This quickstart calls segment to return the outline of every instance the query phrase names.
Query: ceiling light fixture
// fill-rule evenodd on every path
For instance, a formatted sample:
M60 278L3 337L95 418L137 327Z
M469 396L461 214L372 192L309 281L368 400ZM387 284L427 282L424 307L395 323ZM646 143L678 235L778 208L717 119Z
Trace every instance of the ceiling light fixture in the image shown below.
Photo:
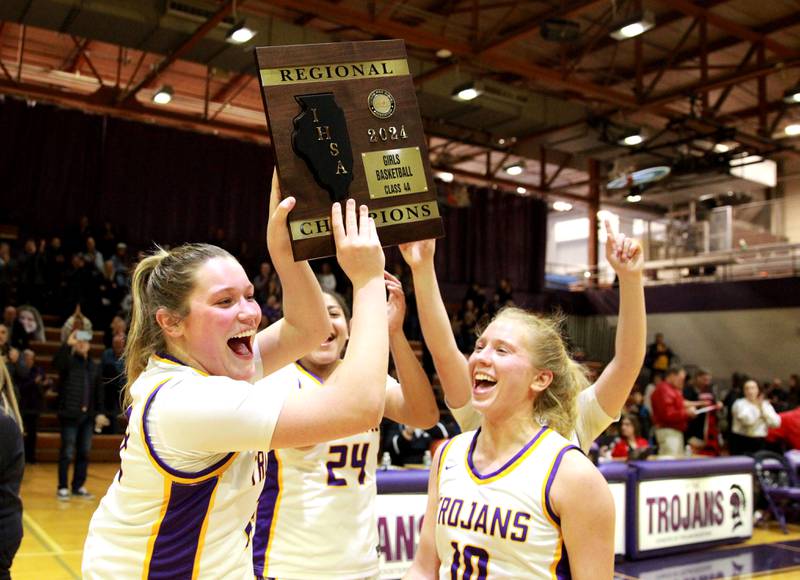
M454 180L454 176L452 172L441 171L436 174L436 177L442 181L446 183L450 183Z
M251 40L256 35L256 31L246 26L244 20L241 20L230 29L226 36L226 41L233 44L243 44Z
M636 132L625 135L620 139L618 143L622 145L629 146L635 146L643 143L645 139L641 132L637 130Z
M631 203L636 203L641 201L642 197L640 194L631 194L626 197L626 201L630 202Z
M645 11L642 15L628 20L622 23L615 29L611 31L610 36L616 40L620 41L635 37L644 33L651 29L655 26L655 19L652 11Z
M478 97L483 91L482 87L477 83L473 82L466 83L455 88L452 94L452 99L463 101L470 101Z
M517 176L523 173L524 169L524 165L520 162L515 162L505 167L504 169L506 173L513 176Z
M452 51L446 48L441 48L437 50L435 54L437 58L442 59L447 59L451 58L453 54Z
M516 192L521 195L525 195L527 193L527 189L525 187L519 186L516 188Z
M800 103L800 85L793 88L788 89L784 92L783 101L788 104L795 104Z
M168 85L164 85L153 94L152 99L153 102L160 105L165 105L171 102L174 94L173 88Z
M563 201L558 200L553 203L553 209L556 211L563 212L570 211L574 207L570 203Z
M788 136L795 136L800 135L800 124L796 123L785 126L784 132Z

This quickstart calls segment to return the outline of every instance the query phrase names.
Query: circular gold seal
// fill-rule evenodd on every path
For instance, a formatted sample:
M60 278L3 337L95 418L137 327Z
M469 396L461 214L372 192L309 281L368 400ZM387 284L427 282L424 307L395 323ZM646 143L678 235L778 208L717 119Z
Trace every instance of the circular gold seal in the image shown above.
M375 89L369 94L368 99L369 109L374 116L381 119L387 119L394 113L396 106L395 100L389 91L382 89Z

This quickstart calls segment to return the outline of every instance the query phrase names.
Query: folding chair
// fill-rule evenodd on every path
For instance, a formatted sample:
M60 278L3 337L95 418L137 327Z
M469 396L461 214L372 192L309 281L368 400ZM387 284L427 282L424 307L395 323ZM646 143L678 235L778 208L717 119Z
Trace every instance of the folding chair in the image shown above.
M759 485L773 515L778 522L784 534L788 534L786 523L786 512L800 506L800 489L793 470L788 461L783 455L769 451L761 451L754 454L755 464L755 472Z

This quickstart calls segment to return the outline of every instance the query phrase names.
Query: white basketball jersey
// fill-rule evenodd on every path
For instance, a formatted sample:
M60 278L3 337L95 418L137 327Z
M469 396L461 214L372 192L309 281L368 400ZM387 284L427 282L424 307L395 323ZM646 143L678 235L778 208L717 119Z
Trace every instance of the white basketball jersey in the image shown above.
M253 540L254 572L257 577L288 579L330 578L347 579L371 577L378 573L378 537L375 507L377 492L376 483L377 455L380 443L379 430L377 426L368 432L300 449L272 450L269 455L267 479L259 503ZM295 362L296 386L302 389L316 389L325 388L320 379ZM387 383L397 384L390 376Z
M128 410L129 425L120 448L121 467L92 519L84 550L83 577L88 579L133 578L155 579L200 578L252 578L251 521L266 474L266 451L287 390L260 388L242 381L210 376L177 362L154 356L131 388L133 401ZM224 442L228 432L241 439L244 435L229 428L234 418L251 437L263 443L265 450L219 453L180 451L158 443L158 428L147 418L158 398L174 396L172 389L185 389L209 400L207 405L200 401L191 403L195 409L205 405L209 416L220 413L219 425L210 420L204 429L218 432ZM195 471L183 471L171 467L177 464L205 466ZM240 409L235 418L227 407L228 398ZM170 464L155 450L156 446L170 457Z
M558 518L553 512L549 499L549 492L564 453L577 447L548 427L544 427L512 458L494 473L480 474L474 465L473 454L480 430L459 435L447 443L440 457L438 476L438 501L435 534L437 551L440 561L439 580L484 580L488 578L528 579L535 578L569 578L569 567Z

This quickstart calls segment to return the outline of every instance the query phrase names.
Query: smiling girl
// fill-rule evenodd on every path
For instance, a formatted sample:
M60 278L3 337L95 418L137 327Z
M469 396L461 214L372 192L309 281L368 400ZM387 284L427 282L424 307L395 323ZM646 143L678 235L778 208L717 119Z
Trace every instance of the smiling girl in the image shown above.
M479 429L458 435L437 451L429 483L427 507L419 547L407 579L565 578L612 578L613 570L614 505L605 479L577 447L565 439L575 428L577 394L588 384L582 367L569 358L555 323L515 308L503 309L480 336L468 365L472 386L472 406L483 416Z
M295 385L267 379L256 385L249 382L284 366L318 345L331 331L317 282L307 263L293 263L286 220L295 198L279 201L277 181L274 177L267 240L272 260L285 288L285 318L256 335L261 316L252 286L240 264L223 249L205 244L184 245L169 252L161 251L142 260L134 272L132 325L125 352L129 425L120 450L121 467L91 521L83 558L83 578L252 578L251 519L264 482L268 449L308 445L365 431L380 419L385 391L381 386L388 359L386 304L382 275L384 259L377 233L364 205L358 211L350 199L344 221L339 204L334 204L331 220L339 263L354 285L354 315L350 350L321 393L298 392Z

